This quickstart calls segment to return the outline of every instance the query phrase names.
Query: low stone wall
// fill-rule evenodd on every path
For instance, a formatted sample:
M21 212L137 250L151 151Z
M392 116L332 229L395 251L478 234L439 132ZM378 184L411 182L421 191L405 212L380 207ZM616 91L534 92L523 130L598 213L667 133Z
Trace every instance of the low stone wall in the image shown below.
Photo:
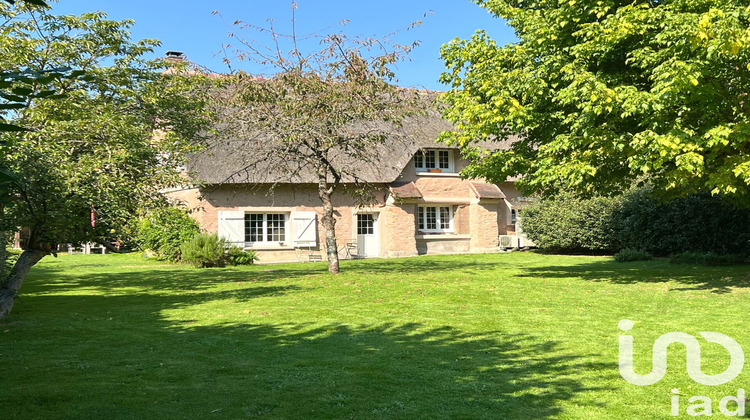
M472 251L470 246L471 240L470 235L418 235L416 239L417 251L419 255L449 254L466 253Z

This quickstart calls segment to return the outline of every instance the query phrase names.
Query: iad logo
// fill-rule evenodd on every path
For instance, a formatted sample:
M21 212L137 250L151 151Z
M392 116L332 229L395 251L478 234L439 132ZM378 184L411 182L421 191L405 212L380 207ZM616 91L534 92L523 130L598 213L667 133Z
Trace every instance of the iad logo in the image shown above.
M680 343L686 347L686 370L691 379L700 384L710 386L722 385L735 379L742 371L744 364L744 352L737 342L724 334L712 332L700 332L699 334L708 342L719 344L729 352L730 360L729 366L724 372L714 375L705 375L701 369L701 345L694 336L680 332L669 332L659 337L653 344L652 369L650 373L643 375L635 373L633 367L633 335L619 335L619 370L622 377L632 384L642 386L652 385L664 378L667 368L667 350L669 345L673 343ZM738 389L736 396L732 395L722 398L719 403L719 412L726 416L745 416L745 394L744 389ZM694 396L687 399L690 404L685 411L689 416L712 416L712 399L706 396ZM679 391L673 388L671 400L671 416L677 416L681 413ZM631 320L623 319L618 324L619 329L623 331L630 331L634 325ZM733 404L736 408L730 410L729 405Z
M680 332L669 332L659 337L653 344L652 369L649 374L643 375L635 373L633 369L633 335L619 335L619 370L622 377L627 381L635 385L645 386L657 383L665 376L667 368L667 347L673 343L682 343L686 349L686 366L687 372L691 379L700 384L710 386L722 385L735 379L742 371L744 364L744 352L737 342L724 334L713 332L703 332L699 333L706 341L719 344L729 351L730 359L729 367L722 373L714 375L706 375L701 370L701 349L700 344L694 336ZM618 322L619 329L623 331L630 331L634 325L631 320L625 319Z

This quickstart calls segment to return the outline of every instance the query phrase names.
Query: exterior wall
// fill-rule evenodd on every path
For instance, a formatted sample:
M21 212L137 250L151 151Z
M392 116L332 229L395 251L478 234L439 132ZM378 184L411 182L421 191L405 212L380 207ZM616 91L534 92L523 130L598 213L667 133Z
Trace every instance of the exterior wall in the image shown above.
M470 243L470 235L453 235L453 238L440 237L448 235L418 235L416 240L417 250L419 255L447 254L468 253L472 251Z
M454 215L454 229L456 234L461 235L465 235L470 234L470 206L467 204L457 205Z
M476 252L497 252L499 234L513 234L514 227L510 223L510 209L524 205L517 200L520 195L511 182L497 184L508 199L502 200L477 200L468 180L462 180L457 173L417 173L411 160L398 179L414 182L423 195L422 199L405 202L387 201L385 187L380 191L374 205L361 209L354 199L343 194L334 195L337 243L341 257L346 256L346 243L356 243L356 213L378 213L377 230L379 234L379 256L388 258L430 254L446 254ZM312 247L296 248L290 243L285 245L256 247L261 263L278 262L308 261L311 254L316 254L325 259L325 233L321 223L322 208L315 184L288 185L279 185L271 194L267 186L229 185L171 192L169 197L186 204L203 229L209 232L218 232L218 211L275 211L279 212L314 211L318 214L317 240L319 245ZM424 234L418 232L416 216L419 204L450 205L454 210L453 233ZM453 165L458 172L469 162L458 158Z
M387 205L381 214L381 255L388 257L400 257L413 256L417 255L417 244L415 239L416 223L416 204L408 204L404 203L399 205L391 204Z
M218 232L218 211L275 211L282 212L305 211L314 211L318 214L317 221L317 230L318 246L312 247L295 248L291 243L281 246L260 246L251 248L257 251L261 263L304 261L308 261L310 254L318 254L325 260L325 232L321 223L322 207L315 185L280 185L271 193L268 188L239 185L227 185L219 187L202 189L191 189L172 192L168 195L175 201L184 203L192 213L191 214L206 232L214 233ZM346 244L357 240L355 222L357 212L381 212L385 202L385 191L379 192L375 204L368 208L360 208L354 199L343 194L333 196L335 212L337 245L344 257ZM383 220L378 219L381 236L380 254L386 248L382 246L383 230Z
M497 213L500 206L500 200L483 200L471 204L470 208L471 242L471 252L496 252L498 249L498 232Z
M498 214L498 224L500 228L501 234L513 235L521 232L516 232L517 226L512 223L512 219L511 210L514 209L518 210L524 206L526 202L519 201L519 197L522 197L521 193L515 187L514 182L505 182L503 183L497 184L506 196L505 203L501 206L502 214Z

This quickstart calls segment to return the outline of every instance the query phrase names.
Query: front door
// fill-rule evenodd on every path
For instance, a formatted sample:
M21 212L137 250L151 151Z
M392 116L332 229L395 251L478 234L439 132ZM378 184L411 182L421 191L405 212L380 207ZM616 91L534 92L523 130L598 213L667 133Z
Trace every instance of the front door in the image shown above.
M377 257L379 252L379 245L377 227L377 214L373 213L361 213L356 215L357 219L357 253L359 257Z

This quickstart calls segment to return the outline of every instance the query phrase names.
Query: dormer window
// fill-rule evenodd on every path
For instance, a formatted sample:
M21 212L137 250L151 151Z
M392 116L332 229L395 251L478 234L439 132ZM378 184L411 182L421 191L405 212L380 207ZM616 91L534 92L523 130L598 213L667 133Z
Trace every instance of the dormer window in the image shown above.
M435 170L435 172L454 172L454 150L438 149L430 149L428 150L421 150L416 153L414 157L414 161L417 172L426 172L431 170Z

